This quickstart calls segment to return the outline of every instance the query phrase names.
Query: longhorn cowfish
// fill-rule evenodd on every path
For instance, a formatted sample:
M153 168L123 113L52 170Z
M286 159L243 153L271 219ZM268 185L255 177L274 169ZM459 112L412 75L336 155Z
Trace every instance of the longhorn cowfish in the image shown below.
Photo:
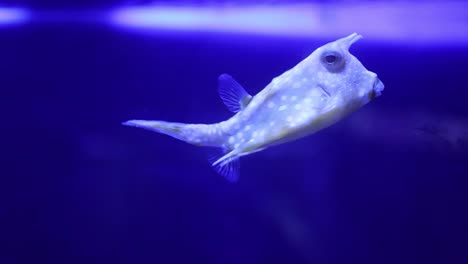
M251 95L233 78L227 74L220 75L218 79L218 89L219 95L227 108L235 114L230 118L222 122L210 124L189 124L151 120L130 120L122 123L125 125L137 127L162 133L197 146L213 147L220 152L210 160L213 168L220 174L233 183L239 179L240 157L264 150L269 147L288 142L310 135L335 123L379 96L385 87L375 73L367 70L359 60L348 51L351 45L363 37L358 34L354 33L347 36L326 44L318 48L294 67L276 77L262 90L255 95Z

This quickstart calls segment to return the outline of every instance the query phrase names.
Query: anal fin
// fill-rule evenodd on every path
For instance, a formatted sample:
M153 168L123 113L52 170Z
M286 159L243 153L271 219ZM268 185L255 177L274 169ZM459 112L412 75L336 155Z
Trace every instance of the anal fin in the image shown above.
M227 180L230 182L235 182L239 180L240 174L240 163L239 156L231 154L233 152L226 153L226 151L222 149L218 149L210 152L208 159L211 164L213 169Z

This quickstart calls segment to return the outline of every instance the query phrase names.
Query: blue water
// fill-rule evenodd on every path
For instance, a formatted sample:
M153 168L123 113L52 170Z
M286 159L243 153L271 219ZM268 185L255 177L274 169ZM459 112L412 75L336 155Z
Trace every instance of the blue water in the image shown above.
M130 119L151 119L195 123L219 122L232 116L217 95L217 76L228 72L254 95L275 77L292 67L318 47L331 39L294 40L290 39L253 37L247 41L235 36L200 35L194 34L176 37L122 31L104 26L71 25L29 25L2 30L0 34L0 53L2 128L2 166L0 180L0 263L363 263L467 263L468 233L468 95L467 74L468 48L461 46L418 46L360 40L350 50L369 70L377 73L386 86L382 96L335 125L312 136L267 150L241 159L241 179L233 185L211 170L203 150L163 135L123 126L121 122Z

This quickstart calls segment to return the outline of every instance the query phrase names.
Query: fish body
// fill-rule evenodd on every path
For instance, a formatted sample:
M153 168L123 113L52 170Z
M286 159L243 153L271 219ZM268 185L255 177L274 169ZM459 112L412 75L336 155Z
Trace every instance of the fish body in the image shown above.
M248 94L246 90L228 74L221 74L218 79L218 89L221 98L228 108L236 114L227 120L213 124L187 124L161 121L143 120L129 120L122 124L148 129L159 132L198 146L216 147L220 149L220 154L210 160L216 171L230 181L236 181L239 177L239 157L264 150L272 146L292 141L312 134L335 123L379 96L385 87L375 73L367 70L358 59L349 52L350 46L362 37L357 32L348 36L326 44L318 48L294 67L273 79L264 89L254 96Z

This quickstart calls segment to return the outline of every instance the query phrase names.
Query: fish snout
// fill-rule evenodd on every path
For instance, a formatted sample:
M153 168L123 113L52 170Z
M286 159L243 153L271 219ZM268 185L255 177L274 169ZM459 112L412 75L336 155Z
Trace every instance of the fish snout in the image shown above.
M381 80L377 77L376 77L374 81L373 88L374 91L376 95L376 97L381 95L381 94L384 89L384 85Z

